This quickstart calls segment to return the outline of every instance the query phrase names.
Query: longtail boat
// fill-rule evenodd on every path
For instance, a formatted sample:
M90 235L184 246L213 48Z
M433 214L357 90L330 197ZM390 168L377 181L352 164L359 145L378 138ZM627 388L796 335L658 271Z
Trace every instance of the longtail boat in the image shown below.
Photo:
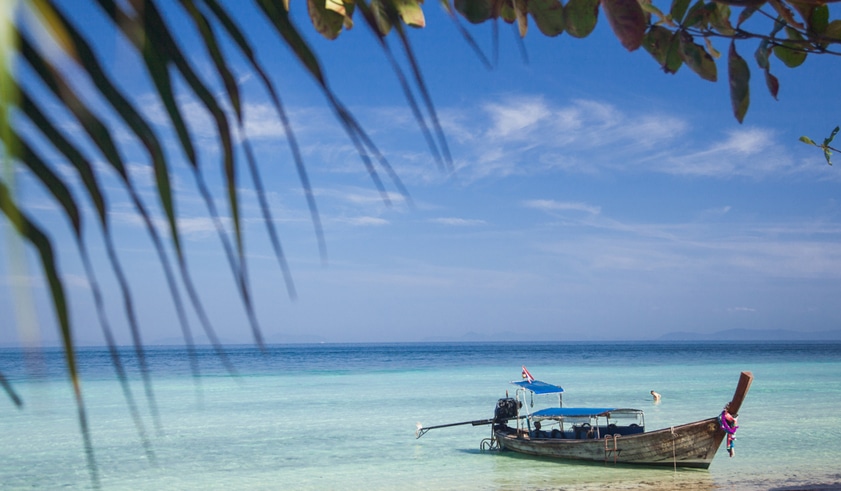
M719 416L646 432L643 410L618 407L563 407L562 387L535 380L523 366L524 380L511 383L517 386L515 397L498 399L493 418L434 426L424 428L419 422L416 434L417 439L431 429L468 424L478 425L491 425L491 437L481 441L481 448L506 450L534 456L572 461L588 461L655 466L686 467L707 469L726 437L728 441L728 452L733 455L733 435L737 426L736 417L753 379L752 372L742 372L734 396ZM530 412L527 398L533 399L534 395L556 395L559 405Z

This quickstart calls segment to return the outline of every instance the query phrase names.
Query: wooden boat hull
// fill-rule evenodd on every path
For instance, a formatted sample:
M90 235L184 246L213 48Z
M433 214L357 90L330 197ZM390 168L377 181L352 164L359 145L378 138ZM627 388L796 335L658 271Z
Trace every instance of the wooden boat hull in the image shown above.
M560 439L556 438L532 439L521 432L506 426L495 429L495 437L502 449L530 455L557 459L645 465L686 467L707 469L712 461L724 437L724 430L720 428L717 417L645 433L613 437L609 436L599 439Z

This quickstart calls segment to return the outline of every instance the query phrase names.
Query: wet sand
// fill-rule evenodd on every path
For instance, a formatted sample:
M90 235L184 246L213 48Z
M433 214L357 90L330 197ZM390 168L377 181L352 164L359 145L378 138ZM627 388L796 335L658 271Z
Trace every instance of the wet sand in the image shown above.
M777 480L747 480L719 482L709 476L699 477L684 477L679 474L670 478L636 481L626 480L611 482L580 483L555 487L551 487L551 491L591 491L602 490L625 491L717 491L721 490L744 491L841 491L841 475L835 476L829 476L824 480L807 481L791 480L781 482Z
M786 484L766 482L746 482L719 484L698 481L694 482L661 482L643 481L639 482L605 483L565 486L553 488L553 491L591 491L602 490L625 491L666 491L670 490L681 491L715 491L722 490L745 491L841 491L841 482L830 483L798 484Z

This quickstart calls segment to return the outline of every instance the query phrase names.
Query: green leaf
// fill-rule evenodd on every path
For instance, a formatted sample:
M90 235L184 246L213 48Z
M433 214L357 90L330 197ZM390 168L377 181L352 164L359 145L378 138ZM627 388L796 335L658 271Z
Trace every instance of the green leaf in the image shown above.
M643 46L655 59L666 73L676 73L679 69L683 62L679 54L679 35L667 29L660 26L652 26L646 34L643 41Z
M841 127L838 126L831 132L830 136L825 139L823 145L826 146L830 145L835 137L838 133L841 128Z
M307 8L311 22L317 32L327 39L332 40L336 39L343 29L344 23L344 16L333 9L328 9L327 4L331 0L307 0Z
M755 52L755 58L759 67L764 69L768 69L770 65L769 58L771 50L770 45L770 41L766 39L761 42L759 46Z
M801 49L801 44L787 41L783 41L782 45L778 45L774 47L773 51L776 57L782 61L785 65L791 68L795 68L801 65L806 59L807 53ZM786 26L786 30L789 40L802 41L802 35L795 29Z
M780 18L775 19L774 28L773 26L772 30L768 36L770 38L774 38L778 32L779 33L783 28L785 28L787 24Z
M645 14L646 24L652 24L651 16L654 15L658 18L654 22L655 24L664 23L662 22L670 23L670 22L659 8L658 8L651 3L651 0L638 0Z
M815 142L808 137L806 136L801 136L798 140L804 143L813 145L818 146Z
M353 1L346 3L342 0L326 0L326 8L335 12L343 16L343 27L348 30L354 26L352 18L356 5ZM288 5L286 9L288 10Z
M747 63L737 52L735 46L735 41L731 42L728 57L728 70L731 104L733 109L734 115L739 122L742 123L750 102L749 82L750 78L750 72Z
M710 24L721 34L725 36L731 36L735 34L735 30L730 22L731 12L730 6L725 4L715 3L715 8L709 17Z
M682 59L691 69L704 79L713 82L717 81L717 69L713 58L699 45L693 42L690 36L680 36L679 52Z
M691 27L699 27L706 23L706 18L708 14L707 8L703 1L704 0L698 0L689 10L685 17L684 21L682 22L682 26L686 28Z
M637 0L639 3L642 10L645 15L645 22L647 25L652 23L651 20L651 13L657 16L655 23L663 22L667 19L663 14L658 8L651 4L651 0Z
M672 32L664 27L654 25L650 28L643 39L642 46L661 66L665 68L667 55L672 37Z
M753 15L759 8L751 6L743 9L739 14L737 21L737 27L739 27Z
M679 24L682 22L687 10L691 0L672 0L670 11L670 16L673 20Z
M623 46L629 51L634 51L640 47L646 31L646 25L645 14L637 0L600 0L610 25Z
M394 0L398 12L403 22L410 26L420 28L425 27L425 19L424 14L419 2L416 0Z
M383 36L387 36L391 32L392 24L388 11L388 7L384 0L371 0L370 7L377 27L377 31Z
M776 76L770 73L770 69L765 69L765 77L766 85L773 98L777 99L779 88L779 82Z
M578 38L583 38L589 35L594 29L597 23L599 8L599 0L569 0L563 9L564 19L564 24L567 32L572 36Z
M470 22L474 24L482 23L490 18L493 12L494 0L454 0L455 9L459 12Z
M829 21L829 8L825 5L816 5L812 10L808 20L808 30L812 33L818 35L823 35L828 27Z
M720 58L721 54L715 47L709 37L704 37L704 41L706 50L714 59Z
M493 18L501 18L505 22L509 24L513 24L517 19L517 17L513 3L513 0L506 0L497 3L496 6L498 10L491 14Z
M820 42L820 46L826 48L830 43L829 39L833 42L841 42L841 20L836 19L830 22L829 23L823 34L824 41Z
M790 47L787 45L778 45L773 48L774 55L786 65L790 68L795 68L801 65L806 60L806 53Z
M547 36L552 37L562 34L565 28L565 9L559 0L529 0L528 5L528 11L531 15L540 31ZM595 5L597 10L598 0L587 0L591 3ZM570 0L570 4L571 2L580 0Z
M676 73L683 64L683 60L680 54L680 34L676 32L673 33L670 41L669 41L666 59L666 64L663 69L668 73Z

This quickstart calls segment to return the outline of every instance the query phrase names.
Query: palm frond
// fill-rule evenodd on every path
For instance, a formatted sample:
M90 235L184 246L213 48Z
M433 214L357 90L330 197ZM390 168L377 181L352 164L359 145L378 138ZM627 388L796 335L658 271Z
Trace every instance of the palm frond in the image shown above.
M193 19L201 33L208 50L223 81L231 103L236 113L240 132L243 136L243 143L249 168L257 193L260 206L271 242L283 274L289 297L294 300L297 296L293 279L275 228L257 163L245 129L238 88L219 48L217 39L207 18L198 9L192 0L181 0L182 4ZM282 121L295 156L297 168L302 181L302 185L307 192L309 206L322 249L326 250L317 210L300 153L297 148L297 143L275 90L265 73L254 58L253 52L239 29L221 8L214 1L209 0L208 3L215 17L219 19L224 29L234 40L236 44L249 60L253 68L259 75L270 93L277 111Z
M396 76L409 106L420 128L428 147L441 168L445 168L445 162L431 133L410 86L407 78L386 41L386 34L380 31L379 22L399 22L393 14L390 18L383 19L384 14L378 17L364 0L357 0L356 4L371 31L375 34L377 40ZM452 165L451 159L447 160L448 168Z
M136 429L139 435L148 459L154 462L154 454L132 392L128 380L105 309L102 292L95 275L89 253L83 237L83 223L75 200L69 188L50 168L32 147L20 135L12 134L19 142L19 161L32 172L58 202L64 211L68 221L73 225L74 237L94 299L97 315L104 334L111 358L114 367Z
M98 471L90 432L87 419L87 413L82 392L80 376L76 362L76 353L71 330L67 303L63 283L58 272L53 249L49 237L26 216L15 204L10 192L4 182L0 181L0 208L20 235L36 248L41 262L42 269L46 277L59 327L67 366L67 373L72 386L77 408L77 415L82 435L87 464L93 486L98 489L100 485Z
M105 303L84 238L82 214L74 192L52 168L62 160L70 164L80 179L79 193L93 204L112 272L118 282L147 401L156 428L162 428L130 284L117 252L109 204L90 154L101 158L116 174L123 190L141 219L161 265L190 357L194 377L200 375L181 287L207 336L230 373L236 373L225 355L193 281L179 227L172 164L148 118L144 117L105 69L86 32L78 27L55 0L25 0L26 8L36 14L44 31L50 34L66 60L72 61L90 81L100 99L143 149L154 174L156 195L169 233L175 268L169 260L169 251L127 167L126 151L111 131L111 121L100 116L63 71L54 65L52 54L12 22L12 35L17 45L3 44L0 54L15 52L32 71L24 84L2 68L3 107L0 121L6 169L22 164L45 188L49 197L58 203L67 222L71 225L105 340L127 404L149 460L155 458L127 377L105 309ZM237 180L236 144L240 144L259 199L261 212L290 297L296 298L295 286L270 210L257 159L245 125L244 102L222 46L233 46L259 78L281 122L308 207L322 260L327 261L327 249L320 215L302 153L278 90L239 26L217 0L179 0L179 4L202 43L225 95L216 95L194 69L157 2L150 0L95 0L105 19L141 60L190 170L223 248L256 343L264 345L248 279ZM258 11L269 22L280 43L286 45L311 76L352 143L384 204L392 202L381 172L411 205L410 193L377 145L330 87L316 54L289 18L288 8L272 0L253 0ZM99 488L99 477L80 384L66 297L50 239L21 210L5 181L0 178L0 205L9 222L39 254L68 358L68 373L72 382L93 486ZM400 25L401 43L414 75L407 77L381 36L381 45L395 70L431 153L443 168L452 169L452 160L439 122L409 42ZM201 103L213 122L220 145L220 161L232 231L227 230L201 168L200 155L178 99L182 89ZM59 157L47 162L25 136L13 131L8 109L13 107L32 124L32 131L53 147ZM47 115L39 102L46 98L63 106L82 131L82 137L68 138L53 114ZM0 382L11 399L23 403L0 373ZM411 77L423 103L423 111L409 83ZM47 92L29 89L30 82L37 81Z
M57 72L34 48L25 36L20 36L21 42L21 52L26 60L39 76L42 81L53 93L57 97L65 101L68 107L91 139L116 171L128 188L135 205L144 217L151 234L156 234L154 227L139 197L133 188L125 165L110 132L104 123L96 116L89 109ZM147 396L154 415L157 427L161 427L154 396L139 329L134 328L132 332L134 346L137 352ZM160 257L165 258L162 245L159 245Z
M82 66L98 90L142 143L150 156L154 167L158 192L165 209L170 208L169 214L174 217L168 167L162 147L150 126L133 105L111 81L101 66L89 43L60 10L46 2L38 2L36 6L41 15L49 17L65 36L65 43L60 43L68 57ZM49 132L48 137L64 156L70 160L82 179L96 207L104 233L112 266L123 293L125 309L135 340L140 340L139 330L127 281L117 258L105 209L104 201L91 166L83 156L56 130L30 98L26 97L25 109L30 118L42 132ZM198 365L195 359L192 337L185 317L181 315L181 326L194 374L198 376ZM145 356L140 344L136 350L141 366L145 366ZM174 296L181 312L179 296Z
M23 401L3 374L4 373L0 372L0 384L7 395L18 408L23 408Z

